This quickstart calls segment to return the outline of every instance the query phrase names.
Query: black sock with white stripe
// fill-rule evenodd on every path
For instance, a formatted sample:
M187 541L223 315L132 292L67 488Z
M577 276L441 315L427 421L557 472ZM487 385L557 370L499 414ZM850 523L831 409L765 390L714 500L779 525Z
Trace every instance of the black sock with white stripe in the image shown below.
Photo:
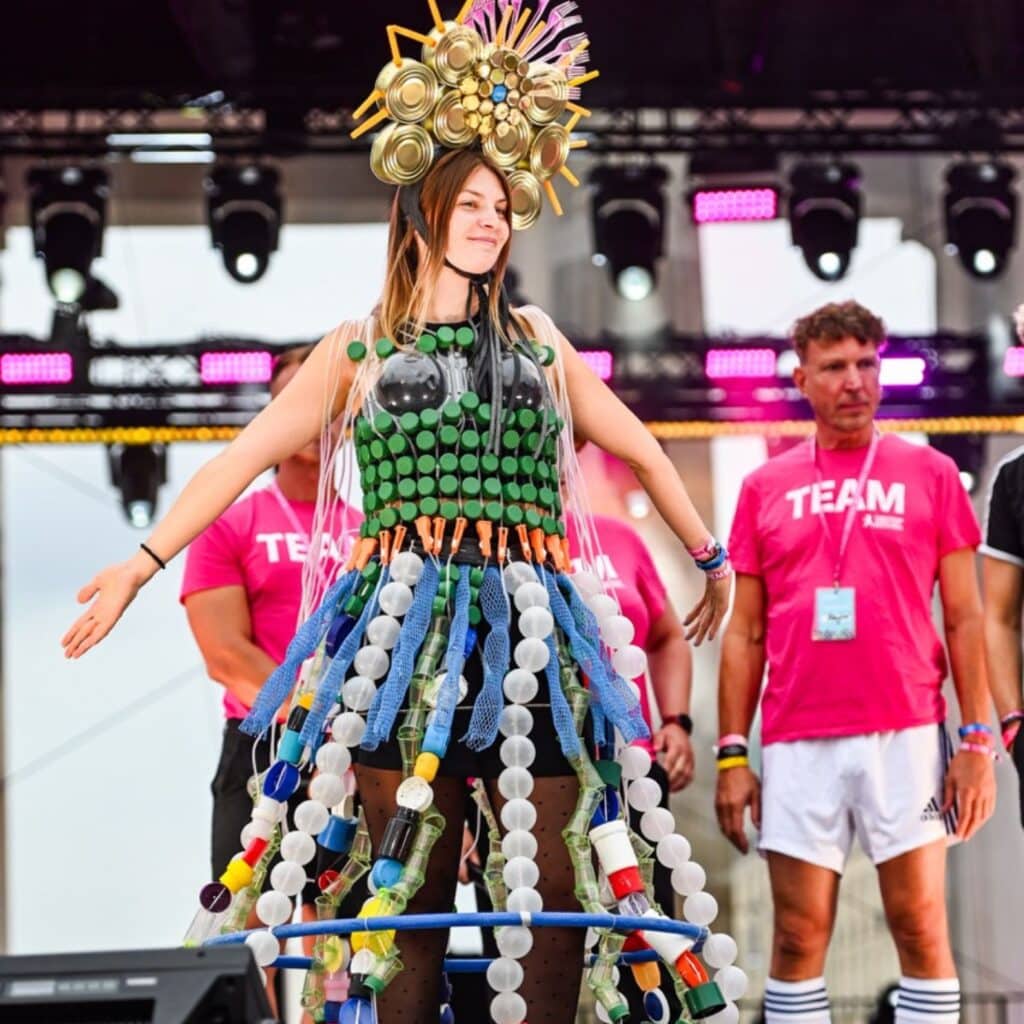
M766 1024L830 1024L830 1009L824 977L794 982L782 981L769 977L766 982L764 999Z
M960 986L957 978L939 979L921 979L902 976L899 984L895 1016L896 1024L957 1024L960 1018Z

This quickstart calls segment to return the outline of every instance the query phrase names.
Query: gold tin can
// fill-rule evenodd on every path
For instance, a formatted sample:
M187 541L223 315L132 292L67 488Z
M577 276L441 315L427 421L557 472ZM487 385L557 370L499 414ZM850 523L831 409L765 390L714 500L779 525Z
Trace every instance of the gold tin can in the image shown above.
M480 60L485 45L476 31L468 26L447 22L445 33L439 33L436 29L430 33L430 37L435 40L435 46L423 45L423 62L432 68L442 83L452 86L458 85L461 79L472 72Z
M417 124L391 124L377 135L371 148L370 162L373 173L379 180L396 185L413 184L426 174L434 160L434 146L432 138L425 128Z
M536 125L549 125L556 120L564 113L569 96L568 84L564 74L548 65L540 64L532 68L529 76L522 84L521 89L525 98L524 111Z
M521 120L518 125L512 125L506 120L499 123L495 132L487 137L483 143L483 151L486 157L497 166L503 168L513 168L529 155L532 132L527 122Z
M433 72L426 64L404 57L401 65L396 67L392 61L381 70L376 82L376 88L384 93L386 106L391 119L405 123L417 123L423 121L431 112L437 100L441 85Z
M541 181L551 178L566 163L570 150L570 136L563 126L552 124L540 129L536 134L530 147L529 164L531 172Z
M433 120L433 134L442 145L451 148L459 148L467 145L473 140L475 133L466 120L467 108L463 102L463 98L458 90L452 89L443 94L435 109Z
M511 195L512 225L515 230L523 230L532 226L538 219L542 210L543 198L541 184L531 172L523 169L517 169L508 174L507 179Z

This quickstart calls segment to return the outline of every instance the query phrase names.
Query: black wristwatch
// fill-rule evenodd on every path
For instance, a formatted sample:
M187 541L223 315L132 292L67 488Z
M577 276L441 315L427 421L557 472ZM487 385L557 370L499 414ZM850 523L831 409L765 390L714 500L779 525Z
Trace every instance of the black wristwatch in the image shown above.
M669 717L668 721L679 725L688 736L692 735L693 727L693 722L690 716L686 713L682 713Z

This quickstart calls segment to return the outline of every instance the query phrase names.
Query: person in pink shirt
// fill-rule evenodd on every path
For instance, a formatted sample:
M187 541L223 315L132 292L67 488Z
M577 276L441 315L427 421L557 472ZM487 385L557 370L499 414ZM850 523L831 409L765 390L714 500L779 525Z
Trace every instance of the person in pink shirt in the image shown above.
M223 702L225 721L221 753L212 784L212 877L219 877L238 850L240 834L249 820L253 802L247 788L254 769L254 740L239 729L263 683L283 659L296 628L302 596L302 576L312 530L320 468L319 440L279 464L272 484L237 501L192 542L187 553L180 598L211 679L224 687ZM270 384L272 398L282 391L311 352L313 346L289 350L276 359ZM329 573L343 560L338 539L326 537L321 562L324 573ZM302 899L311 904L319 890L309 883ZM301 786L293 799L296 804L305 798L305 788ZM351 521L357 525L362 516L353 511ZM270 758L269 748L263 748L262 761Z
M881 894L902 970L895 1020L900 1024L951 1024L959 1019L959 986L949 943L944 894L947 831L960 840L972 836L993 812L995 795L991 714L983 652L982 610L973 563L980 530L953 461L936 451L877 431L874 420L880 397L880 356L885 336L882 321L854 301L824 306L796 323L793 340L800 361L793 378L815 414L815 435L751 473L743 483L729 547L738 578L733 615L723 643L720 678L717 813L724 834L745 853L744 818L748 807L768 860L774 906L774 943L765 997L766 1024L825 1024L830 1016L822 969L834 920L839 879L855 834L877 867ZM941 686L950 667L960 707L962 744L951 760ZM746 737L761 696L763 768L760 782L749 769ZM938 581L948 654L933 625L931 597Z

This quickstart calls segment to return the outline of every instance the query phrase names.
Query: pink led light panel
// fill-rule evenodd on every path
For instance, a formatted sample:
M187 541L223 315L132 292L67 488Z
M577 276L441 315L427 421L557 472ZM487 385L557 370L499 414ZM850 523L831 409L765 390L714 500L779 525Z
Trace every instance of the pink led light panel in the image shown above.
M722 222L742 222L772 220L777 216L778 198L776 190L769 188L751 188L747 189L737 189L698 191L693 196L693 211L694 221L698 224Z
M1024 347L1018 346L1008 348L1005 354L1003 366L1003 370L1006 375L1012 377L1024 377Z
M273 358L271 353L259 351L247 351L231 352L204 352L200 359L200 375L203 383L208 385L238 383L264 383L270 380L272 370Z
M922 384L924 380L926 364L924 359L920 357L883 357L881 362L880 383L884 386L916 386Z
M760 349L712 349L707 352L705 359L705 371L708 377L714 380L747 378L751 379L773 377L776 372L777 357L774 349L762 348Z
M613 375L614 360L612 352L605 350L580 350L579 354L583 360L602 381L609 381Z
M73 363L71 354L67 352L47 352L45 353L8 353L0 356L0 383L7 385L40 385L69 383L73 376Z

